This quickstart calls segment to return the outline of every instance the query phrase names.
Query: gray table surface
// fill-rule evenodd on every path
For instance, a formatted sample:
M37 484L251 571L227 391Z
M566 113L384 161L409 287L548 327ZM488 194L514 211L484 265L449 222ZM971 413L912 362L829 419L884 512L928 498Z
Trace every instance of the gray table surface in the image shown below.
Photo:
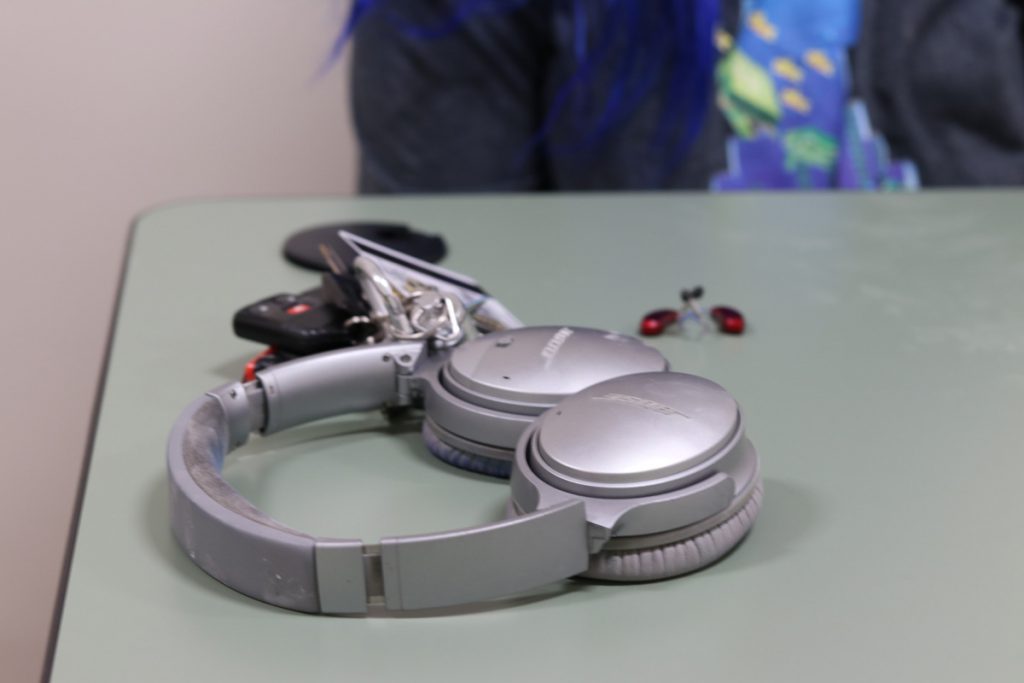
M676 194L463 198L256 200L186 203L154 210L140 219L132 245L53 664L53 681L280 680L638 680L647 676L689 681L1018 681L1024 679L1024 510L1021 423L1024 419L1024 194L967 192L912 195L754 195L729 197ZM746 312L751 330L744 337L660 338L653 342L678 369L708 376L734 392L745 412L750 436L764 457L766 504L752 533L736 552L710 569L681 579L631 586L567 582L509 601L459 611L392 618L310 617L263 605L226 589L190 563L169 534L163 444L175 415L193 396L237 376L258 346L232 337L229 318L236 308L266 295L314 286L316 278L279 258L282 239L297 227L340 219L393 219L444 234L451 248L447 266L476 276L529 324L565 323L632 331L645 310L673 305L679 287L703 283L710 303L732 303ZM381 432L381 416L360 415L322 422L251 443L230 460L226 476L252 501L286 523L314 534L365 538L463 527L500 517L505 484L452 470L428 457L412 424Z

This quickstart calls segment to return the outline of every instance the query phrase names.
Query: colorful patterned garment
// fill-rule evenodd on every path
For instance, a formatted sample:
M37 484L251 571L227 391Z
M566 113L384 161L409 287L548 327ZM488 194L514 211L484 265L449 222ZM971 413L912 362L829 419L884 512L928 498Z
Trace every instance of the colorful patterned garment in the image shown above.
M728 169L712 178L711 190L842 188L872 190L918 189L918 171L912 162L891 160L886 140L873 132L865 105L852 97L852 79L848 56L859 35L860 0L745 0L737 39L719 29L714 39L721 55L716 71L717 102L734 135L727 142Z
M352 83L353 114L360 145L360 190L374 193L478 191L705 189L808 187L898 188L916 186L916 169L924 186L1024 186L1024 0L594 0L354 0L352 18L338 43L339 52L356 23ZM717 87L687 92L684 85L717 80ZM914 165L891 160L886 141ZM666 143L663 122L670 121L675 139ZM432 38L408 27L435 27ZM714 26L722 26L716 52ZM695 139L683 132L699 125Z

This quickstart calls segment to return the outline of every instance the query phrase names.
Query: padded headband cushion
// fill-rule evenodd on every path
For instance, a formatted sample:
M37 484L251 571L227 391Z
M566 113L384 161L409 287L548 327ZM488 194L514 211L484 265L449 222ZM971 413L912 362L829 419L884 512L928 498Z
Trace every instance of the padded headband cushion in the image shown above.
M604 551L591 557L589 569L579 576L596 579L623 582L637 582L657 580L676 576L699 570L719 560L738 544L750 529L760 509L763 497L763 483L758 481L747 502L738 512L714 527L687 539L647 549L610 551Z
M168 450L172 528L179 543L198 566L227 586L264 602L304 612L320 612L314 554L315 539L279 523L255 508L219 476L228 449L228 419L220 403L208 395L191 403L179 418L170 436Z
M500 460L481 455L471 454L442 441L425 420L421 432L427 449L439 459L458 468L485 475L506 479L510 477L513 462Z
M182 444L185 467L197 485L211 498L225 508L255 522L287 533L312 538L286 526L271 518L255 507L222 478L221 473L228 448L227 423L223 409L216 400L208 396L202 398L191 417L185 424Z

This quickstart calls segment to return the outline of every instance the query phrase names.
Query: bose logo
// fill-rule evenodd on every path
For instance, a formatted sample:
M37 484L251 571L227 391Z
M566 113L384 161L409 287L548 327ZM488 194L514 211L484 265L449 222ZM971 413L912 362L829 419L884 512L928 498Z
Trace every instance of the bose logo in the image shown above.
M540 355L547 361L545 367L549 367L561 348L568 339L573 334L573 330L567 327L563 327L556 332L543 348Z
M630 395L615 393L610 393L602 396L593 397L596 400L602 400L633 405L654 412L664 415L676 415L688 419L692 419L688 415L668 406L652 400Z

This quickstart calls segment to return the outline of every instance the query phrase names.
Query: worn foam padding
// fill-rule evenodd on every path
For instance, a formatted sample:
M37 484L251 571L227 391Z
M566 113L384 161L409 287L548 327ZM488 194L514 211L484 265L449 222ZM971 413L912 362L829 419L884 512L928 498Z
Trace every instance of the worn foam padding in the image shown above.
M507 479L511 476L512 462L480 455L475 455L454 447L442 441L431 428L428 423L424 420L421 431L425 444L430 453L444 462L464 470L500 478Z
M382 538L377 563L369 562L361 540L315 538L281 525L255 508L219 476L225 455L235 438L229 438L229 419L222 402L208 394L189 405L175 424L168 445L167 461L171 484L171 521L176 538L196 564L226 585L263 602L304 612L364 613L368 597L380 597L389 610L444 607L512 595L568 577L585 569L588 563L586 518L583 501L569 501L519 518L471 528L423 535Z
M720 559L738 544L751 528L760 509L763 497L763 483L758 481L747 503L735 514L716 526L691 538L646 549L604 551L592 556L588 570L579 576L588 578L624 582L638 582L662 579L697 571Z
M195 563L216 579L236 590L264 602L304 612L320 612L314 555L315 539L281 524L256 509L219 476L224 456L229 451L226 414L216 399L205 395L186 408L172 430L168 446L168 471L171 482L170 491L172 529L178 542Z

